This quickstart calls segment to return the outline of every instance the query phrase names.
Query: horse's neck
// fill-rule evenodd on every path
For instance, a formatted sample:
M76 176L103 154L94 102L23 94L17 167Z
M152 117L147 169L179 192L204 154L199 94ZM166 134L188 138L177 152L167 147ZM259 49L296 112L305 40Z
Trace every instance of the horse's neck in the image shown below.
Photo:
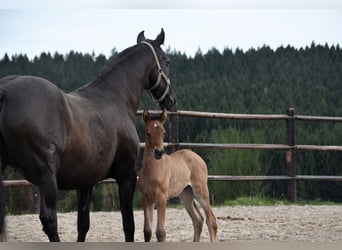
M138 53L134 52L112 65L109 65L107 71L94 80L87 86L80 90L80 95L88 95L88 99L93 97L90 93L95 92L100 94L102 99L106 99L110 102L116 103L120 102L123 104L121 108L126 108L128 113L135 119L136 111L144 88L143 83L147 73L148 75L148 66L143 60L139 60Z
M119 100L121 100L126 108L127 108L127 112L132 112L134 119L136 114L137 108L140 101L143 89L143 81L145 72L143 70L131 71L132 65L127 66L127 69L124 65L120 65L117 69L113 70L112 76L108 76L108 80L106 80L110 82L110 89L107 93L116 93L120 97ZM112 96L112 100L115 102L119 101ZM119 79L125 79L123 80L117 80Z

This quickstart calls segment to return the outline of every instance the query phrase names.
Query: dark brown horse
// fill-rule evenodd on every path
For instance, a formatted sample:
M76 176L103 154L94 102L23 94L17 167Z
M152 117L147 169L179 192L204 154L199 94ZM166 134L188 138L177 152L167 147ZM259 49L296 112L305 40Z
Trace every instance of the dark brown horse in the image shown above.
M56 212L57 193L58 189L76 189L78 200L78 241L84 241L89 228L89 212L92 186L101 180L109 177L115 178L118 184L120 204L126 241L134 241L134 221L132 203L137 177L135 165L139 149L139 140L135 125L135 116L143 89L148 90L160 107L175 111L176 99L170 87L170 82L167 76L169 60L160 47L164 41L164 31L162 30L155 40L146 40L142 31L137 37L138 44L126 49L111 59L98 77L83 87L69 94L64 93L48 80L32 76L8 76L0 79L0 168L9 164L19 170L26 179L39 187L41 200L40 218L44 231L51 241L59 241Z

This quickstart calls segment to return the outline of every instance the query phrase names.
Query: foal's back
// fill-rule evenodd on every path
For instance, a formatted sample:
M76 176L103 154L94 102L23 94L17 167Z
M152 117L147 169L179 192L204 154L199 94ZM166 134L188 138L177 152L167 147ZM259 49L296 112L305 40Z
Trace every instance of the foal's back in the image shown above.
M172 167L176 170L174 172L183 171L182 169L187 168L190 173L190 179L200 179L206 181L207 181L207 174L208 176L207 166L203 159L197 154L191 150L189 149L183 149L175 152L169 155L171 161L173 161Z

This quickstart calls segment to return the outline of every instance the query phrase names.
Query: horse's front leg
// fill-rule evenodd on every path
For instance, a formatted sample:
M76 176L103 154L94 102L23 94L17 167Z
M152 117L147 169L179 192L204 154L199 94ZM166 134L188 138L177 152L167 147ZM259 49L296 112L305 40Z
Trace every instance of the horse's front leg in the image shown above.
M167 199L165 195L159 195L156 201L157 211L158 218L157 220L157 224L156 235L158 242L164 242L166 238L165 223L165 217L166 211Z
M136 183L136 173L134 172L131 177L127 180L123 180L117 179L118 184L119 188L119 193L120 207L122 216L125 239L126 242L133 242L134 240L135 224L134 225L133 203L133 199Z
M86 235L89 229L90 223L89 212L90 214L90 206L92 190L92 187L80 190L77 191L78 209L77 230L78 228L78 237L77 241L79 242L83 242L85 241Z

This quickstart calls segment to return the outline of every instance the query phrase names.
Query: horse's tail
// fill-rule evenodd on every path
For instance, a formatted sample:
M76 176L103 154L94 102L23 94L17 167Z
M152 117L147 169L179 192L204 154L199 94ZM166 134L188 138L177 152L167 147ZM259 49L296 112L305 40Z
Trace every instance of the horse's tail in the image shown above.
M3 163L1 158L1 154L0 155L0 241L4 241L6 240L5 223L5 199L4 195L3 176ZM5 91L0 89L0 111L2 110L3 106L3 98L5 94ZM0 154L1 152L1 150L0 149Z
M5 202L4 193L2 171L2 164L0 164L0 241L5 241L6 239L5 222Z

